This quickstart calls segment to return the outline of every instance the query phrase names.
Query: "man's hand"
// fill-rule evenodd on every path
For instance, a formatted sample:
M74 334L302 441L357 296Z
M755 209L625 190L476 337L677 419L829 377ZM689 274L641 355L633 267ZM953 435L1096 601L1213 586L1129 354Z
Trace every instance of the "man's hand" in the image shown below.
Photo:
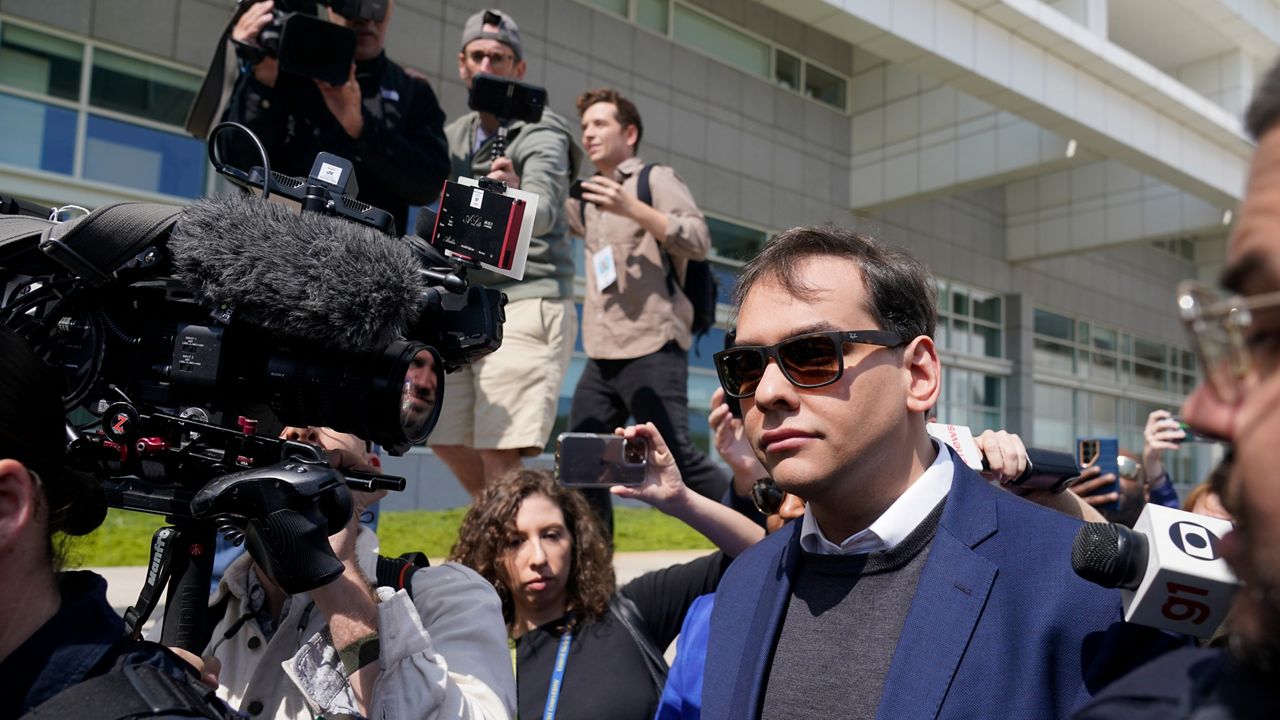
M219 687L218 677L221 669L220 660L213 656L201 657L181 648L169 647L169 650L193 667L197 672L202 683L215 690Z
M988 466L981 474L989 480L996 481L1003 485L1007 485L1020 476L1027 469L1029 461L1025 446L1019 436L1003 430L998 431L986 430L974 439Z
M637 487L613 486L610 492L620 497L638 499L651 505L668 514L672 514L680 503L687 501L689 491L683 480L672 454L657 428L651 422L617 429L614 433L625 437L628 441L641 440L647 444L647 459L644 483Z
M1153 410L1149 415L1144 430L1144 445L1142 459L1148 481L1154 485L1161 484L1167 480L1163 463L1164 451L1179 449L1178 442L1186 437L1186 433L1168 410Z
M717 452L733 470L734 492L741 497L747 497L755 481L769 474L755 454L746 435L742 421L733 416L722 388L717 388L711 398L712 409L708 416L708 423L712 431L714 445Z
M363 109L361 101L361 90L355 76L355 64L353 63L346 83L337 86L318 80L314 80L328 109L351 138L359 138L363 129Z
M1115 475L1110 473L1100 476L1101 470L1098 466L1088 466L1081 472L1079 481L1069 489L1090 506L1098 506L1119 501L1119 493L1115 491L1098 494L1094 494L1096 490L1113 485L1117 479Z
M511 158L504 156L500 156L492 161L490 171L485 177L503 182L510 188L514 188L518 189L520 186L520 177L516 173Z
M644 205L637 198L625 192L622 185L613 179L601 175L597 175L582 182L583 200L597 205L601 210L636 220L637 207Z
M264 0L250 6L240 18L232 29L231 38L237 42L253 47L260 47L257 40L260 33L272 20L273 0ZM276 58L266 57L255 65L253 71L258 82L269 87L274 87L278 74L278 62Z

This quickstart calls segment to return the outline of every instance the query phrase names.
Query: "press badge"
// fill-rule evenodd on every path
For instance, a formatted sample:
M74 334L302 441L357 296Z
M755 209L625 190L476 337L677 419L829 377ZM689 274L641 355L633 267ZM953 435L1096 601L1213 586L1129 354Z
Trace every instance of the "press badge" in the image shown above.
M593 254L592 258L598 291L603 291L614 283L617 279L616 267L611 246L606 246Z

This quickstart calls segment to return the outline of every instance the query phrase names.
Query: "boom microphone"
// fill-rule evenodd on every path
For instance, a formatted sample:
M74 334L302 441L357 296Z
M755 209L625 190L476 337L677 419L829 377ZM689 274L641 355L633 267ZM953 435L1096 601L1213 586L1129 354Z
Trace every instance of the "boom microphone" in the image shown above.
M1089 523L1080 529L1072 547L1072 567L1084 579L1109 588L1121 588L1125 621L1205 638L1211 637L1225 617L1238 584L1234 574L1219 554L1218 545L1222 536L1231 531L1233 525L1226 521L1148 503L1132 529L1116 523Z
M373 229L317 212L296 213L285 206L247 196L214 196L198 200L184 209L167 242L180 279L217 307L229 307L248 322L273 333L342 350L358 351L379 350L402 335L421 312L426 285L421 276L421 265L404 244Z

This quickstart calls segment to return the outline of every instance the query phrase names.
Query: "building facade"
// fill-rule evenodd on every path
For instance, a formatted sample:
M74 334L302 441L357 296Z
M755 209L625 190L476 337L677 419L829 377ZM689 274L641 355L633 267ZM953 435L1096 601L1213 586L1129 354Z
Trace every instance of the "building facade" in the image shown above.
M645 120L644 158L676 167L709 217L725 302L736 271L775 231L824 221L857 227L916 252L937 276L945 385L937 413L943 422L1015 430L1037 446L1068 450L1079 436L1118 436L1122 445L1140 451L1142 426L1151 409L1176 408L1195 382L1196 366L1173 308L1174 287L1183 277L1214 281L1242 187L1250 146L1239 121L1253 85L1280 49L1280 6L1270 0L763 0L526 0L501 3L522 26L530 82L547 86L552 108L574 118L573 99L586 88L613 85L636 102ZM128 198L181 202L215 188L202 142L183 135L181 124L233 6L226 0L0 0L0 194L89 207ZM388 41L389 56L428 75L450 117L465 111L466 97L455 66L462 24L481 2L397 0ZM706 403L715 385L710 356L724 341L718 328L691 352L690 411L694 432L706 443ZM1188 446L1170 462L1179 484L1191 484L1209 472L1216 454L1210 446ZM439 506L466 501L461 492L424 482L395 504ZM448 473L417 451L399 465L414 474ZM563 417L583 362L580 344L560 402Z

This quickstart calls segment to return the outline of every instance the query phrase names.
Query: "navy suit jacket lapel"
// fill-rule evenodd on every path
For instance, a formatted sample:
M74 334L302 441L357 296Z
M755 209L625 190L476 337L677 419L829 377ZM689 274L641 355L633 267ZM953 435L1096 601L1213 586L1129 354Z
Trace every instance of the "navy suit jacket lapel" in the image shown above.
M790 539L780 556L766 574L757 596L758 602L745 636L760 642L748 642L744 648L744 655L739 666L738 681L731 710L727 717L736 718L758 717L766 685L773 652L790 598L792 582L801 554L799 542L801 521L795 519L784 532L791 532Z
M972 549L997 531L995 500L983 480L970 470L952 453L955 468L953 483L888 673L878 712L880 718L931 718L936 717L979 620L997 573L998 566Z

